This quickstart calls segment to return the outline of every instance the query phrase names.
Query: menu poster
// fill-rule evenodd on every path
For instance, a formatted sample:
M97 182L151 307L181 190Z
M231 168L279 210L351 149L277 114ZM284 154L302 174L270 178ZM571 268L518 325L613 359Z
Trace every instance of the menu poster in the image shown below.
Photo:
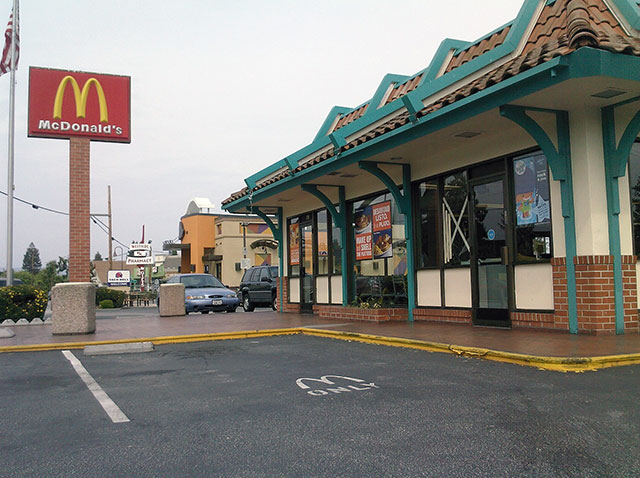
M289 224L289 265L300 265L300 238L299 223Z
M318 240L317 238L318 244L318 256L324 257L328 256L328 233L325 231L319 231L318 234Z
M531 157L519 159L514 162L514 177L517 223L518 226L532 224L537 224L550 221L549 182L546 158L542 156Z
M355 250L356 260L365 260L372 259L372 229L371 224L372 208L369 206L365 208L356 210L355 217Z
M390 201L379 203L371 206L372 212L373 247L375 259L392 257L392 230L391 207Z

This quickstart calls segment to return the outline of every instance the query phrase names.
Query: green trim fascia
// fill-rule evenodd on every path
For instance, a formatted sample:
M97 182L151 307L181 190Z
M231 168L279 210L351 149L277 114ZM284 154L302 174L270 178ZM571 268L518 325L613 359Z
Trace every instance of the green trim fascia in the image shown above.
M264 220L272 232L274 238L279 244L278 250L279 258L279 291L278 291L280 306L279 310L283 310L284 305L282 292L283 288L284 255L283 241L284 233L283 212L282 207L277 207L276 217L279 225L275 225L269 216L258 208L254 206L251 212L254 213Z
M291 169L291 168L286 159L281 159L281 160L261 170L249 177L245 179L245 183L250 189L254 189L258 181L271 174L272 174L280 169L285 168Z
M522 106L505 105L500 108L500 114L522 127L536 142L541 148L546 157L554 179L560 181L561 191L562 213L564 219L565 235L566 263L569 332L576 335L578 331L575 266L574 259L577 253L575 222L575 212L573 194L573 184L571 164L571 155L569 121L569 115L567 111L548 110L556 115L556 123L558 142L557 149L543 128L526 113L527 108ZM533 110L540 111L538 107Z
M513 77L496 84L471 96L455 102L419 119L418 124L407 124L386 134L343 152L340 157L327 160L306 169L295 176L286 178L254 192L254 201L264 198L320 177L329 172L335 171L358 161L383 152L490 110L512 102L531 94L571 79L599 76L603 76L640 81L640 58L585 47L565 56L555 58ZM245 196L223 206L224 209L233 211L247 206L243 205L249 198Z
M341 249L342 283L342 306L348 306L348 272L347 237L347 224L346 201L345 187L337 185L327 185L303 184L301 187L303 191L310 193L320 200L329 212L332 218L333 222L340 230L342 245ZM338 204L339 212L335 207L332 201L322 192L317 187L329 187L338 188L339 199Z
M636 1L632 0L611 0L618 10L624 17L628 24L636 30L640 30L640 10Z
M640 111L638 111L627 125L619 143L616 146L615 108L621 104L604 107L601 111L603 134L603 148L605 167L605 176L607 200L608 224L610 253L613 257L614 279L615 321L617 334L624 334L624 303L621 249L620 226L619 218L620 210L619 184L618 179L626 174L626 168L633 143L640 132Z
M413 225L414 221L412 204L411 183L411 168L409 164L395 163L386 163L366 161L360 161L358 164L359 168L370 173L381 181L394 197L397 207L404 216L405 220L405 232L407 263L407 274L408 318L409 322L414 322L414 310L416 306L416 288L415 284L416 280L415 265L414 238ZM379 164L384 164L402 167L402 181L403 191L401 192L396 184L386 172L379 168Z
M466 41L447 38L442 41L428 67L412 76L415 77L424 74L419 86L432 81L435 79L449 53L453 50L457 52L464 50L472 44Z
M349 107L335 106L330 110L321 127L315 137L312 143L316 142L328 134L329 129L339 114L345 114L352 111L353 109Z
M413 77L411 76L402 75L396 74L386 74L376 90L365 113L365 116L371 109L377 109L380 105L384 96L391 85L394 84L401 85Z

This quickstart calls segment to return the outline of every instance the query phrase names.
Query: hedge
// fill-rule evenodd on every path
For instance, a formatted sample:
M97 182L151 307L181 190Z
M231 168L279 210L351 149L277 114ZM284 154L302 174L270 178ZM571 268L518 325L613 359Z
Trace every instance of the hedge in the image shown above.
M35 318L43 318L48 299L45 291L29 285L13 285L15 286L0 287L0 322L9 319L16 321L22 318L25 318L30 321Z
M99 307L102 309L110 309L114 308L114 304L112 300L108 299L106 299L101 301L100 300Z
M122 307L127 296L125 292L102 287L96 290L96 305L99 306L102 301L107 300L112 300L114 308L120 308Z

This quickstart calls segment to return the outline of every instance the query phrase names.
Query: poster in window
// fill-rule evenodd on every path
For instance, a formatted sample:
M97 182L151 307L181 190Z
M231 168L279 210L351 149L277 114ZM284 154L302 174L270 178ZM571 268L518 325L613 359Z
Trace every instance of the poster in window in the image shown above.
M372 259L372 245L371 206L365 208L356 210L355 217L355 244L356 260L365 260Z
M518 159L514 162L514 180L517 223L518 226L539 224L550 221L549 180L548 175L546 158L543 156L537 156Z
M375 259L392 257L392 228L391 205L390 201L379 203L371 206L372 212L373 251Z
M300 244L299 223L290 224L289 229L289 261L290 265L299 265L300 261L300 256L299 258L300 250Z

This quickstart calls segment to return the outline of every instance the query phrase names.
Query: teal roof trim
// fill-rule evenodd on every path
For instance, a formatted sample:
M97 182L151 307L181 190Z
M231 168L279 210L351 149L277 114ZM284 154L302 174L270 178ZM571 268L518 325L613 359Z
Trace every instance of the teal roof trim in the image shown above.
M258 181L269 175L274 173L279 170L285 167L291 169L289 164L285 158L275 163L245 179L245 184L251 189L255 188Z
M640 8L635 0L612 0L614 4L630 26L637 30L640 30Z
M334 106L330 111L313 141L314 143L323 137L327 135L331 126L336 119L338 115L342 114L346 114L354 110L352 109L354 108L338 106Z

